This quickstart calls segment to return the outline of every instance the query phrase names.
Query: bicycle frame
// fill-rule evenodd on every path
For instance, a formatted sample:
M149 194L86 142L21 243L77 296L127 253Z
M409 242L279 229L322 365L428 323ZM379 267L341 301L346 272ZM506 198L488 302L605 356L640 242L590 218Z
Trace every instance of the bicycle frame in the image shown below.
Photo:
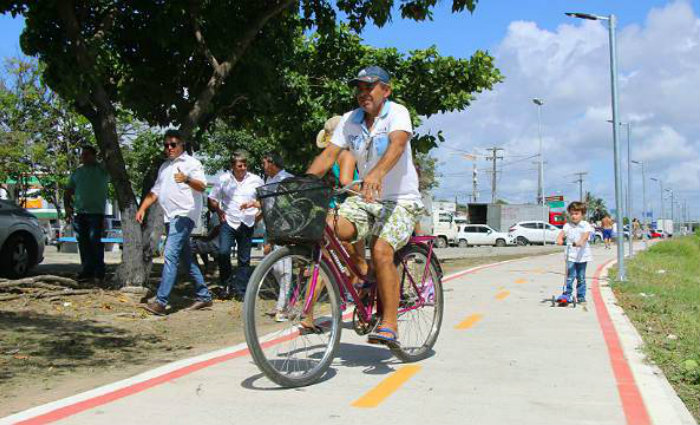
M355 307L362 320L367 322L371 319L373 307L373 300L366 305L361 301L359 294L347 276L341 269L346 267L363 281L367 281L367 276L361 273L350 257L330 226L326 223L323 241L314 247L313 254L315 261L311 285L306 298L303 311L307 314L313 303L313 299L318 281L320 262L325 261L339 286L343 303L347 302L345 293L347 291L355 302ZM420 243L428 246L428 256L420 283L424 283L428 275L433 253L434 236L413 236L409 242ZM409 308L401 309L399 313L415 309L424 305L425 301L424 294L418 290L418 282L415 282L411 274L407 273L410 283L414 288L419 297L418 304ZM401 260L405 271L407 266L404 259ZM378 302L377 308L380 309L382 305Z

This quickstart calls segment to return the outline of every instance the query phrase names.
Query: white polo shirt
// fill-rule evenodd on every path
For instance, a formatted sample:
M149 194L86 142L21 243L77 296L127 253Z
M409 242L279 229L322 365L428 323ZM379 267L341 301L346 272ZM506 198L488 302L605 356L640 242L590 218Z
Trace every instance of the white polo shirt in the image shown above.
M395 165L387 174L382 183L382 193L379 201L409 201L420 202L421 198L418 187L418 177L413 163L410 140L413 131L409 112L403 105L387 100L384 105L371 130L366 127L364 120L365 112L360 108L344 114L335 130L330 142L342 148L348 148L356 158L360 177L363 178L371 171L387 150L389 145L389 135L396 131L406 131L409 135L409 141L403 153Z
M234 176L233 173L229 171L220 176L214 188L208 197L217 201L226 215L226 222L232 229L237 229L242 223L249 227L253 227L255 223L255 218L259 210L256 208L251 208L241 211L240 206L243 203L256 200L256 189L263 184L263 180L257 175L247 172L240 183Z
M176 158L165 162L160 166L157 179L151 191L158 197L158 201L165 213L165 223L170 222L175 216L186 216L193 220L195 226L199 223L202 207L202 193L191 188L188 184L175 182L174 175L178 170L187 175L192 179L206 182L203 166L200 161L194 158L185 152Z
M568 222L563 226L563 231L567 241L567 260L573 262L579 263L592 261L592 254L590 245L587 238L584 247L576 247L570 246L570 244L579 242L583 233L588 232L593 232L594 230L590 224L587 221L583 220L576 224Z

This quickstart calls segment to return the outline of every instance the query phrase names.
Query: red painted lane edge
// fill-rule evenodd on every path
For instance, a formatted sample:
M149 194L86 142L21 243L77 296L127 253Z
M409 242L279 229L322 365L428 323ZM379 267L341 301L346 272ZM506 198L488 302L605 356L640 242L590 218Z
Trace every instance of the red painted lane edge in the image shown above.
M622 349L620 341L602 297L599 282L602 269L615 260L610 260L597 268L593 278L592 292L595 304L595 308L598 319L608 350L612 367L617 383L618 390L628 425L650 425L651 421L629 365Z
M158 385L181 377L213 365L244 356L249 354L248 348L237 351L187 366L141 382L98 396L69 405L16 423L18 425L32 425L47 424L108 403L141 392ZM442 281L446 282L473 273L483 269L492 267L511 261L507 261L484 265L469 269L450 276ZM293 334L264 343L268 345L283 342L297 335ZM343 315L343 320L347 320L352 316L351 312Z
M69 405L35 417L15 423L25 425L31 424L33 425L50 423L81 412L116 400L145 390L165 382L173 380L207 367L243 356L248 354L248 349L243 349L238 351L193 364L153 378L111 392Z

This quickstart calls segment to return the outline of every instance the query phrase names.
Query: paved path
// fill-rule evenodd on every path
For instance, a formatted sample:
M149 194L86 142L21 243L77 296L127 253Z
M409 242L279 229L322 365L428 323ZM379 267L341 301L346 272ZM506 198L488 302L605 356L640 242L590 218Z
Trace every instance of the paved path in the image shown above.
M615 337L615 329L599 315L605 313L600 296L590 296L587 308L553 308L547 300L561 291L563 266L561 254L515 260L479 269L450 279L446 284L446 308L442 331L433 357L416 364L399 364L385 348L368 345L349 328L344 330L339 354L326 380L310 387L289 390L278 388L263 377L241 346L198 357L197 361L188 361L166 366L133 379L46 407L35 408L23 418L34 417L37 423L54 422L69 424L271 424L276 423L333 424L362 423L453 424L602 424L649 423L649 417L625 360L606 339L602 328ZM595 262L588 265L589 289L596 269L613 257L614 250L595 249Z

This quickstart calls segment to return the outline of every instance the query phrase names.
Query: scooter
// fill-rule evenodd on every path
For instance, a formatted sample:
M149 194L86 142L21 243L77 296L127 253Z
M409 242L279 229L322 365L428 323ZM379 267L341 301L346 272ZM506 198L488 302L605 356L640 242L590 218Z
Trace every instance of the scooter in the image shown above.
M561 307L566 307L570 305L575 308L578 301L576 295L572 294L565 294L566 290L566 283L568 279L568 268L565 263L565 271L564 275L565 277L564 284L562 289L562 293L559 297L553 295L551 299L552 307L556 306ZM566 258L568 259L569 255L569 251L573 244L567 242L566 247Z

